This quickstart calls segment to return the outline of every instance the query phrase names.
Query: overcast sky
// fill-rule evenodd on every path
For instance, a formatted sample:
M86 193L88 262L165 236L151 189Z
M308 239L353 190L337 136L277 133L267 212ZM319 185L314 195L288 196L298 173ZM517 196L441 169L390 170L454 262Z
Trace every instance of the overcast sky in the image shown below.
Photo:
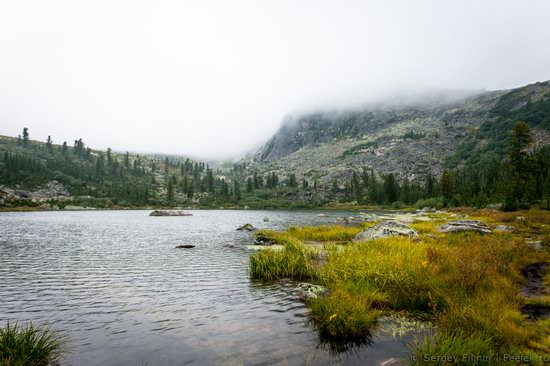
M24 126L29 127L31 138L43 140L50 134L56 144L81 137L91 147L144 152L160 152L209 157L234 156L255 146L275 132L288 111L359 104L386 93L409 89L435 88L502 89L550 79L550 0L403 1L289 0L212 1L204 0L146 1L0 0L0 134L16 136Z

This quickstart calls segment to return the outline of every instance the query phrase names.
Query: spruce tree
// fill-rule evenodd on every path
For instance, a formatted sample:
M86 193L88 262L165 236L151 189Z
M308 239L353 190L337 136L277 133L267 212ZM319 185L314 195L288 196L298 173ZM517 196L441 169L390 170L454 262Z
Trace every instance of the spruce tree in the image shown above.
M22 141L22 145L23 147L27 147L29 143L29 134L28 129L26 126L23 130Z
M509 156L509 167L511 178L510 186L506 200L506 208L510 210L514 210L518 208L522 208L526 206L528 193L531 188L531 172L529 158L526 150L532 141L531 131L528 125L524 122L518 122L513 128L511 134Z
M448 170L444 170L444 171L441 178L441 193L444 201L444 205L449 205L451 201L454 194L454 186L452 177L449 171Z
M49 152L51 153L52 152L53 144L52 140L50 135L48 135L46 143L46 147L48 151Z

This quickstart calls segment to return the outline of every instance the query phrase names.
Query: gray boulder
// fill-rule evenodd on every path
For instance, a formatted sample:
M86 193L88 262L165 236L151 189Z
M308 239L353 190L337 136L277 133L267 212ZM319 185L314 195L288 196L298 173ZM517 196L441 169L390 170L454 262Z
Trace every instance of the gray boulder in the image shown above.
M418 232L412 228L402 223L395 221L391 220L389 221L385 221L372 227L365 229L356 235L353 239L353 241L366 241L375 239L380 238L394 236L404 236L411 237L418 236Z
M327 288L322 286L304 282L299 284L298 285L295 290L294 293L301 298L307 300L307 299L316 298L324 295L328 293L329 291Z
M437 228L438 231L444 233L472 232L475 232L481 234L490 234L492 231L487 225L482 222L478 220L460 220L456 221L452 221L442 225Z
M506 225L499 225L493 230L496 232L508 232L513 233L517 231L517 230L515 227Z

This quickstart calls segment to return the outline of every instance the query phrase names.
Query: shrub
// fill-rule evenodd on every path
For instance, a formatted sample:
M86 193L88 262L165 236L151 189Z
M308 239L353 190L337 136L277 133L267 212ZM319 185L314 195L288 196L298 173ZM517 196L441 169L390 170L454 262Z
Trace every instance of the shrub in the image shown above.
M419 209L421 209L425 207L430 207L439 209L444 207L443 199L439 198L430 198L428 199L421 199L416 202L414 206Z

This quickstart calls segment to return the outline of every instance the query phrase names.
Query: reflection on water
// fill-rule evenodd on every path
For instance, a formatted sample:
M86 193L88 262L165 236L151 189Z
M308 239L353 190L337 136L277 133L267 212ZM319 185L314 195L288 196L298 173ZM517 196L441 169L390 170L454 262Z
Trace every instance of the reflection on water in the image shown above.
M0 324L11 321L53 322L53 327L62 331L70 339L69 346L71 353L63 362L67 365L212 365L331 364L354 365L374 364L390 357L405 357L407 337L375 336L371 345L337 348L332 344L323 343L308 324L306 307L291 293L289 285L267 284L250 281L247 275L250 234L236 231L236 227L248 222L259 228L283 229L291 225L332 223L338 217L350 215L342 212L329 212L327 217L317 217L317 212L249 211L195 211L192 217L149 217L147 211L88 211L71 212L0 213ZM174 249L175 244L195 244L195 249ZM262 221L267 216L270 222Z

